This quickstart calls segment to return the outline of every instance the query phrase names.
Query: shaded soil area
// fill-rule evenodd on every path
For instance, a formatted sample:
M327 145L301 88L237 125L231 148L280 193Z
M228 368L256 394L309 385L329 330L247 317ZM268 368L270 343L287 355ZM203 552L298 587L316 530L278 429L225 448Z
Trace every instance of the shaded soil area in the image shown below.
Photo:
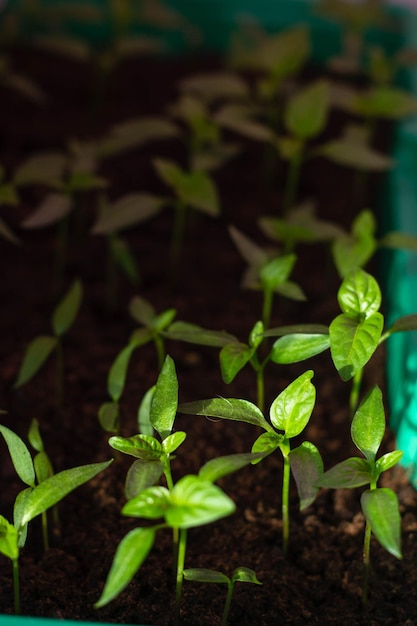
M141 270L138 286L119 277L116 308L109 312L106 302L106 240L77 229L76 220L71 221L69 245L59 294L78 276L83 280L84 296L80 313L64 340L65 384L63 404L56 407L54 358L28 384L16 390L13 386L27 343L37 335L51 333L50 317L57 300L54 268L57 240L55 227L30 232L19 227L46 192L40 187L24 189L18 207L2 209L2 215L22 239L20 247L0 240L1 290L0 408L6 412L0 421L26 440L31 419L37 417L47 450L56 471L82 464L105 460L114 456L96 415L101 404L108 399L105 383L110 366L136 326L127 308L135 293L150 301L158 313L173 306L178 318L211 329L226 330L244 342L261 313L261 293L240 288L245 264L229 237L228 226L233 224L262 245L267 244L256 225L259 216L275 214L282 195L282 177L266 186L261 173L262 146L248 142L243 151L215 175L223 211L218 219L196 214L189 220L176 284L167 281L170 264L169 244L173 218L169 210L124 234ZM288 559L284 559L281 543L281 505L282 459L275 453L255 466L247 467L219 482L236 503L236 514L217 523L190 530L186 566L212 568L230 575L238 565L253 568L263 585L236 585L229 624L330 624L411 626L417 622L417 497L401 469L392 469L381 482L397 492L402 516L404 559L396 560L373 541L369 603L361 606L363 521L359 501L360 491L322 490L310 508L299 513L295 484L291 485L291 539ZM92 608L100 595L118 542L138 521L121 515L124 479L131 460L119 456L108 470L71 494L59 505L59 524L52 526L51 547L43 553L39 520L33 521L20 560L22 614L63 619L164 626L170 623L174 598L171 533L161 530L146 563L125 591L104 609ZM145 60L122 64L110 77L98 104L91 95L92 69L39 52L16 50L14 65L34 78L49 95L48 105L40 108L3 86L0 125L2 161L7 173L30 154L43 149L64 148L68 139L95 140L113 124L135 116L160 113L175 99L178 78L220 67L218 58ZM348 405L349 385L340 380L327 352L305 363L266 368L266 407L297 376L311 367L318 398L310 423L300 438L317 444L326 468L357 453L351 441ZM300 246L293 277L303 288L308 299L302 303L276 298L270 327L299 322L328 324L339 311L336 296L340 282L325 245ZM220 376L218 349L167 341L167 351L176 362L180 403L216 396L241 398L256 402L256 386L253 371L247 367L227 386ZM216 456L249 451L258 433L252 425L178 415L174 428L188 433L172 464L174 479L198 471L202 464ZM349 227L354 215L351 208L352 174L322 159L315 159L306 164L300 196L316 198L319 216ZM163 142L104 162L100 173L108 179L112 198L136 189L167 193L158 182L149 160L153 156L185 157L177 142ZM136 415L143 394L156 382L158 371L154 346L148 343L134 352L121 405L121 434L129 436L137 432ZM226 588L185 581L182 605L182 625L212 626L220 622ZM5 444L1 443L1 513L11 520L14 499L23 486L14 473ZM0 555L0 613L13 613L11 563ZM377 383L384 389L384 355L381 347L365 370L364 390ZM377 206L381 180L372 178L367 205ZM95 195L81 206L87 226L94 220ZM388 451L396 444L388 431L383 447ZM344 120L334 115L332 134ZM387 144L384 131L378 141Z

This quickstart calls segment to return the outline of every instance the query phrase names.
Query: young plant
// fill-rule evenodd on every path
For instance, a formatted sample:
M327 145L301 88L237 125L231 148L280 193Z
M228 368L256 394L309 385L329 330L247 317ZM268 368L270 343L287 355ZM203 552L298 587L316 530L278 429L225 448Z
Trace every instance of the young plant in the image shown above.
M233 594L236 582L250 583L259 585L263 584L257 578L255 573L252 569L245 567L238 567L233 572L231 578L221 572L203 568L192 568L184 570L184 578L187 580L205 583L227 584L227 594L222 616L221 626L227 626L228 618L232 601Z
M112 437L109 442L113 448L136 458L127 475L125 490L128 500L122 510L122 514L153 520L164 518L157 525L135 528L123 538L118 547L103 591L95 606L100 607L108 603L127 586L141 566L153 545L157 531L166 528L171 528L173 532L176 589L174 622L178 625L188 529L210 523L233 513L235 509L234 503L214 482L221 477L246 465L263 454L240 454L214 459L201 468L198 475L186 475L174 484L170 464L170 456L184 441L186 432L172 432L178 405L178 383L173 360L167 356L158 378L151 400L150 409L150 422L160 438L139 434L129 438ZM165 478L166 486L156 484L163 474Z
M41 459L37 456L33 459L26 445L20 437L4 425L0 425L0 433L3 437L8 448L13 465L18 476L26 486L17 496L14 505L14 519L12 524L5 517L0 515L0 552L12 561L13 569L14 593L14 607L16 615L20 613L20 592L19 561L20 551L26 543L28 524L39 515L44 515L49 508L53 507L76 488L86 483L110 465L113 460L76 467L62 471L52 475L44 476L45 458ZM43 479L38 483L38 475Z
M229 230L231 236L240 253L248 264L242 283L242 287L262 291L263 296L262 317L263 328L268 329L272 312L274 294L276 293L290 299L299 301L306 300L305 296L300 286L289 279L291 273L297 259L296 254L287 254L281 255L275 250L263 249L232 225Z
M308 370L287 386L275 399L270 408L270 424L265 418L261 410L251 402L242 399L226 398L215 398L181 404L178 409L182 413L245 422L261 428L264 432L257 438L252 447L252 452L265 456L279 449L283 457L284 467L282 485L282 544L284 555L288 554L290 533L289 504L290 475L292 471L296 482L300 499L300 510L304 509L314 501L318 489L315 484L323 472L323 463L319 452L314 444L306 442L291 450L291 440L301 434L309 421L315 402L316 390L312 383L313 371ZM259 462L261 458L253 461L253 463Z
M363 456L348 458L324 473L316 483L321 487L339 489L347 488L351 489L368 485L368 489L362 492L360 501L362 510L366 521L363 554L364 572L362 595L362 600L365 605L368 598L368 583L371 564L370 553L371 535L373 534L382 546L390 553L398 558L402 558L401 547L401 523L397 497L390 488L376 486L381 474L395 465L402 457L402 451L396 450L387 453L380 457L376 458L385 433L385 417L382 393L378 386L374 386L362 401L355 413L351 426L351 432L352 440Z
M82 285L80 281L76 280L55 308L51 317L52 335L41 335L32 340L26 349L17 377L14 387L18 388L30 381L38 372L47 359L54 350L56 351L56 398L58 407L62 404L63 398L64 376L64 361L62 341L63 337L73 324L80 308L82 297Z

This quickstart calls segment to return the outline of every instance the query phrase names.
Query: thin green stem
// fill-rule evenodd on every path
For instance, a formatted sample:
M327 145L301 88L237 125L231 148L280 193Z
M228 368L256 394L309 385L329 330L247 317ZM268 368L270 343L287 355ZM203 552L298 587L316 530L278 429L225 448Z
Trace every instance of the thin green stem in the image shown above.
M20 583L19 570L19 566L18 557L12 561L13 567L13 578L14 600L14 611L16 615L20 615Z
M181 527L180 532L178 551L177 562L176 587L175 606L174 625L178 626L179 622L180 614L180 605L182 593L182 588L184 567L186 550L187 538L187 529Z
M61 337L57 337L56 350L56 404L58 408L62 407L64 398L64 359L63 352L62 341Z
M43 511L41 516L42 534L43 543L44 551L47 551L49 548L48 524L47 513L47 511Z
M283 481L282 486L282 522L283 526L282 531L282 545L284 558L287 558L289 545L290 528L289 525L289 498L290 476L290 465L288 453L284 453Z
M165 349L165 344L164 340L162 336L158 334L156 334L154 338L155 347L156 347L158 363L158 367L159 371L161 371L165 358L166 354Z
M273 293L272 289L264 288L263 293L263 305L262 320L265 330L268 329L272 312L273 300Z
M282 207L282 214L286 215L293 206L296 200L303 159L303 147L300 145L300 150L295 154L289 162L289 166Z
M366 522L363 551L363 560L364 568L363 575L362 598L362 604L365 605L368 599L368 586L370 570L370 554L371 532L371 528L370 524L367 520Z
M228 583L228 588L222 617L221 626L227 626L227 623L231 605L234 586L233 580Z

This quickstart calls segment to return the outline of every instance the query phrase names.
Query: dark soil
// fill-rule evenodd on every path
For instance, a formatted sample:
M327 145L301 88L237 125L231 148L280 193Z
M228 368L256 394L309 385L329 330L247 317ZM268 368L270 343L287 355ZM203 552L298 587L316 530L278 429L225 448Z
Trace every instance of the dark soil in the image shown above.
M261 215L274 214L280 204L281 180L266 188L261 175L262 147L248 143L243 152L215 175L222 201L222 217L215 219L200 215L189 221L178 280L174 287L167 282L172 215L168 211L124 235L138 260L142 280L137 287L120 278L116 310L106 309L105 265L106 249L104 238L86 233L81 239L72 228L61 292L77 277L83 278L84 296L81 312L65 340L65 395L61 408L55 405L54 359L28 384L17 390L12 388L26 346L33 337L50 332L50 316L57 299L53 270L56 241L55 228L29 232L18 227L22 219L33 212L45 189L25 189L18 207L1 211L23 241L20 247L1 240L1 355L0 366L2 422L26 440L31 418L36 417L56 471L113 457L96 415L102 402L107 401L106 378L111 363L136 326L128 312L129 299L136 293L150 301L158 312L174 306L178 319L231 333L246 342L252 326L260 318L261 294L239 287L245 265L226 232L231 223L264 245L256 221ZM237 584L229 624L249 625L284 624L414 625L417 621L417 497L401 468L390 471L382 481L398 493L402 516L404 559L396 560L373 541L369 603L361 606L363 521L358 492L321 490L314 504L300 514L294 484L291 493L291 548L286 560L281 547L280 488L283 462L277 453L220 481L237 506L236 514L212 525L190 530L186 566L212 568L229 574L241 564L254 569L263 586ZM72 494L59 506L60 524L53 529L50 549L43 554L38 520L33 522L20 561L23 615L128 624L169 625L173 601L171 534L162 530L145 564L124 593L100 611L92 608L101 593L118 542L138 521L122 516L123 482L131 460L119 457L108 470ZM150 60L122 64L111 76L99 104L92 105L92 69L47 54L15 50L14 65L34 78L50 96L45 109L29 102L5 87L1 88L1 159L8 175L24 157L42 149L64 148L69 138L96 139L115 122L134 116L159 113L176 97L176 81L183 76L219 67L218 58ZM300 373L312 367L318 396L312 419L301 438L317 444L327 468L356 452L350 438L348 406L349 385L341 382L327 352L308 362L286 367L271 364L266 371L267 406ZM301 246L294 276L309 297L304 304L276 298L271 327L300 321L328 324L339 311L336 298L339 281L324 245ZM220 377L217 349L172 342L167 347L177 366L180 403L219 395L256 401L254 373L246 367L229 386ZM174 479L197 471L205 461L220 455L249 451L258 433L249 425L178 415L175 427L188 433L173 463ZM301 196L317 198L318 214L348 227L354 217L351 208L352 174L319 158L306 166ZM177 142L166 142L107 161L100 172L111 181L110 195L116 198L129 190L161 190L149 162L149 156L183 156ZM121 434L135 434L137 407L146 390L157 381L155 348L149 344L135 351L122 404ZM211 626L220 622L226 588L184 581L182 625ZM1 513L11 520L13 500L23 486L14 474L6 447L1 443ZM11 563L0 556L0 613L13 613ZM364 389L375 383L384 388L384 354L381 348L366 369ZM367 202L376 207L381 181L373 178ZM94 194L85 209L88 223L94 213ZM383 449L392 449L396 443L388 432ZM332 132L345 120L334 114ZM378 141L388 143L383 131Z

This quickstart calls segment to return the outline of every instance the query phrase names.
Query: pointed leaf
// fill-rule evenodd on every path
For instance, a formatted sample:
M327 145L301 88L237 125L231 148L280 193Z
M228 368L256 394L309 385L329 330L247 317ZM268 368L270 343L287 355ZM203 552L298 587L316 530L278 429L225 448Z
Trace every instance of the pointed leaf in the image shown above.
M25 384L34 377L55 348L57 343L56 337L42 335L35 338L28 346L25 352L23 360L19 370L17 378L14 387L17 388Z
M257 455L261 454L262 456L260 458L256 458L251 462L256 465L263 457L268 455L274 452L280 446L283 441L283 436L278 433L269 431L261 434L255 441L252 447L252 453Z
M393 467L400 461L403 456L403 450L395 450L385 454L376 461L376 470L379 476L383 472Z
M385 417L382 393L378 386L374 386L364 398L356 411L351 424L351 434L353 442L369 461L375 461L376 455L381 444L385 431Z
M404 316L395 320L391 327L388 329L390 333L408 331L413 331L417 330L417 314L409 314L411 315Z
M251 402L242 399L226 398L221 397L192 402L184 403L179 406L179 412L188 414L205 416L244 422L257 426L270 431L272 430L270 425L265 419L259 408Z
M400 559L402 558L401 545L401 521L397 497L393 491L387 488L377 488L379 489L369 490L364 492L361 497L361 503L362 509L366 518L370 523L372 532L381 545L391 554Z
M285 123L286 127L292 134L301 139L305 140L317 136L324 128L327 122L330 100L330 96L328 83L323 80L319 80L296 93L292 97L287 105L285 112Z
M249 583L261 585L263 583L258 580L255 571L250 568L244 567L242 566L235 569L232 576L232 581L235 582Z
M194 475L187 475L180 479L174 487L171 493L171 502L165 516L166 521L172 528L188 528L207 524L232 514L235 510L235 504L219 487Z
M204 568L191 568L183 570L183 574L185 579L197 582L208 583L229 584L230 580L226 575L220 572Z
M122 509L122 514L127 516L138 517L142 517L148 519L157 519L163 517L170 506L170 494L167 488L162 486L151 486L142 491L135 497L127 502Z
M319 490L318 484L323 474L323 462L320 453L314 444L307 442L303 442L300 446L292 450L289 454L291 470L297 485L297 488L300 501L300 510L303 510L313 503Z
M338 301L343 313L352 317L359 318L367 317L379 310L381 303L381 292L378 283L370 274L359 268L357 268L348 274L344 280L338 292Z
M271 352L271 359L274 363L281 364L286 364L299 362L316 355L326 350L330 347L330 339L328 334L316 334L298 333L285 335L274 342Z
M164 336L171 339L183 341L194 344L216 347L222 347L227 344L232 342L237 341L235 337L224 331L211 330L205 329L197 325L182 321L175 321L164 331Z
M123 591L133 578L147 557L153 545L156 531L151 527L145 528L137 528L132 530L123 538L118 547L103 591L99 599L95 604L95 608L99 608L107 604Z
M70 196L60 193L50 193L45 198L38 208L28 217L21 223L22 228L31 229L45 228L59 222L69 214L73 207Z
M114 403L118 402L122 396L126 381L128 367L132 355L137 346L135 343L131 342L121 350L112 364L107 377L107 390Z
M317 482L318 486L326 488L333 488L337 489L344 488L353 488L370 484L374 478L371 464L366 459L355 457L351 457L339 463L325 472Z
M147 461L153 461L158 460L161 458L163 450L162 445L155 437L141 434L138 434L131 437L112 436L109 440L109 445L114 449L125 454Z
M161 461L147 461L140 459L134 461L127 472L125 484L125 495L128 501L134 498L146 489L157 484L163 473L163 465Z
M13 525L8 522L6 518L0 515L0 553L10 559L14 561L18 559L19 555L18 538L18 534L16 529Z
M273 402L270 409L270 418L273 425L276 429L284 431L286 438L291 438L300 434L309 421L315 402L316 393L315 388L311 381L314 374L313 370L308 370L297 378L284 389Z
M253 355L253 349L241 342L232 342L226 344L221 350L219 354L221 373L224 382L228 384L232 382L238 373L250 360Z
M158 214L162 209L166 201L163 199L149 193L139 192L126 194L102 210L91 231L95 235L106 235L134 227L150 219Z
M262 454L246 453L238 453L225 456L217 457L206 462L200 469L198 475L203 480L214 483L215 482L224 476L228 475L248 465L254 461L262 458Z
M54 333L58 337L64 334L72 325L78 313L81 303L83 292L81 281L75 280L65 296L60 302L54 311L52 319L52 325Z
M12 462L16 472L19 477L24 483L30 487L35 487L35 474L34 467L31 455L26 445L21 438L6 426L0 425L0 432L4 438L9 451Z
M164 451L167 455L171 454L178 449L179 446L183 443L187 436L186 432L182 431L177 431L174 433L172 433L165 438L162 443L162 447Z
M169 355L167 355L158 378L153 396L151 405L150 418L152 425L163 440L171 433L177 410L178 404L178 383L174 361Z

